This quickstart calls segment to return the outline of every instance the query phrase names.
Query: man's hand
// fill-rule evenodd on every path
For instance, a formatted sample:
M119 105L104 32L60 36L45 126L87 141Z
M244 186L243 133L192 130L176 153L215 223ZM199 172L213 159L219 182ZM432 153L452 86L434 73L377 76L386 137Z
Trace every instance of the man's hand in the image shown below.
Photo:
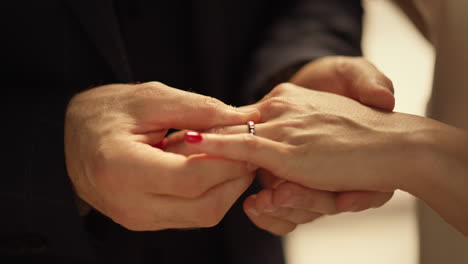
M187 228L206 227L216 225L231 206L252 182L253 172L248 169L245 162L233 161L201 155L186 156L165 152L158 147L169 129L185 129L204 130L216 126L227 126L245 123L249 120L260 120L258 111L243 112L212 98L178 90L156 82L136 85L110 85L98 87L77 95L71 100L67 111L65 131L65 148L68 173L79 197L116 222L131 230L157 230L171 228Z
M355 100L365 105L387 111L392 111L395 105L394 90L392 82L373 65L368 61L361 57L346 57L335 56L331 57L325 57L314 61L307 64L303 67L291 78L290 82L299 86L314 90L332 93L344 96Z

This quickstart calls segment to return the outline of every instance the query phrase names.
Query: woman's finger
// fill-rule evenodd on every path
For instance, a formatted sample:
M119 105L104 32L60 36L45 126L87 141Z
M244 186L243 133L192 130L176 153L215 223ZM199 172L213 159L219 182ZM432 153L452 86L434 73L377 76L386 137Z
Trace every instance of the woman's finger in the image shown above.
M284 179L294 181L294 176L290 174L287 168L291 166L288 162L296 160L291 157L292 153L288 145L249 134L229 135L201 134L194 132L189 132L185 134L185 142L198 151L204 153L214 156L218 156L235 160L246 161L255 165L266 169L273 172L280 177ZM293 179L288 179L288 176L293 178Z

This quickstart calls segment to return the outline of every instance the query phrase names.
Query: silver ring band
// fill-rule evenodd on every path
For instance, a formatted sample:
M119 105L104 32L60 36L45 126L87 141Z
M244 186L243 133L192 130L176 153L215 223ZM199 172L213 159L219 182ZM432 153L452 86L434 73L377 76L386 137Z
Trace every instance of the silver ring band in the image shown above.
M252 135L255 135L256 134L255 127L255 123L252 121L248 121L247 123L248 129L248 133Z

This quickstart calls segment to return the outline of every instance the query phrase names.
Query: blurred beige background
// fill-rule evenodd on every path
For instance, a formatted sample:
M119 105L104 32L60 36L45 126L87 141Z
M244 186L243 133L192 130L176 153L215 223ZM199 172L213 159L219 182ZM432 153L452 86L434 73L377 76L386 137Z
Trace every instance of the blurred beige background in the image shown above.
M398 192L388 204L381 208L355 214L346 214L330 217L325 217L313 223L301 226L285 239L286 252L289 264L328 264L343 263L352 264L356 263L363 264L418 264L419 260L418 235L415 200L406 193ZM418 33L416 29L400 10L387 0L366 0L365 33L363 43L364 52L366 57L380 68L393 81L396 92L396 111L420 115L424 115L426 104L430 94L434 64L434 52L430 44Z

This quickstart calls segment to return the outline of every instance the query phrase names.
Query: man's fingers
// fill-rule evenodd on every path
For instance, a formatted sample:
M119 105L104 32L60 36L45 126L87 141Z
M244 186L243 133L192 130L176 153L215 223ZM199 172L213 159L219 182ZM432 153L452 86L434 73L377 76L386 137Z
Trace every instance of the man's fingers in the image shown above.
M174 115L170 116L169 121L171 124L170 128L181 129L187 129L204 130L212 127L221 126L245 124L246 122L251 120L255 122L260 122L260 112L254 108L239 109L225 104L215 98L204 96L198 94L190 93L184 102L177 106L177 110L174 111Z
M259 181L262 185L265 188L270 189L274 189L282 183L286 181L280 178L279 178L269 171L263 169L259 169L257 172L257 174Z
M349 87L349 96L354 99L366 105L379 108L388 111L392 111L395 105L394 90L392 82L372 64L366 60L361 58L348 58L337 61L335 65L335 70L342 79L343 85Z
M286 208L280 207L271 212L263 212L264 215L276 218L276 219L280 219L296 224L303 224L312 222L324 215L322 214L300 209Z
M156 212L163 212L171 210L176 213L179 213L181 218L186 226L184 227L210 227L216 225L224 216L227 211L231 208L234 203L240 196L250 185L253 181L253 177L245 177L225 182L215 186L196 199L183 199L175 197L164 197L163 201L166 204L163 207L156 205ZM168 218L169 224L174 218L173 216ZM196 223L191 223L192 220Z
M289 207L284 207L276 205L273 201L274 189L264 189L257 194L255 198L256 202L255 204L256 208L255 208L258 213L275 218L281 219L295 224L301 224L305 223L310 222L322 216L322 213L311 210L305 209L307 210L293 208Z
M223 159L203 154L186 157L182 155L166 152L143 143L134 143L137 145L127 146L131 151L122 152L129 154L124 157L115 157L113 162L116 166L115 171L120 179L116 179L117 175L109 175L112 179L107 180L109 183L114 182L126 182L132 185L128 187L140 190L145 190L162 195L170 195L189 198L196 198L211 188L224 182L238 178L251 176L253 172L248 170L248 167L245 162ZM129 180L133 175L140 178L137 180ZM129 172L128 168L135 168Z
M295 183L287 182L282 183L274 189L272 194L273 204L278 207L292 208L296 209L309 210L307 211L323 214L336 214L335 197L336 193L332 192L324 191L307 188Z
M138 96L139 100L135 101L133 105L137 114L143 114L143 118L148 122L155 122L160 129L165 128L203 130L216 126L235 125L245 123L250 120L258 122L260 118L260 112L254 108L247 108L239 109L225 104L214 98L194 93L176 89L157 82L138 84L134 89L134 94Z
M225 182L215 186L204 193L199 197L192 199L149 193L144 193L144 199L138 204L131 205L125 210L120 210L120 214L115 214L111 217L117 222L132 230L144 231L147 230L160 230L170 228L190 228L211 227L217 225L239 197L249 187L252 182L254 177L244 177Z
M247 198L244 202L243 207L245 212L251 221L260 228L268 231L274 234L281 236L285 235L291 232L296 228L296 224L283 219L278 218L263 214L257 211L256 206L256 196L252 195Z
M178 129L205 129L217 126L236 125L245 123L250 120L257 122L260 120L260 112L254 108L249 108L239 109L225 104L215 98L193 93L180 91L181 95L179 100L173 104L173 109L167 113L167 119L164 121L168 122L168 127Z
M395 104L395 100L393 95L394 91L392 82L373 65L368 61L362 58L356 57L349 57L333 56L316 60L306 65L297 73L293 77L290 81L295 84L311 89L342 95L356 100L363 104L389 111L393 110Z

